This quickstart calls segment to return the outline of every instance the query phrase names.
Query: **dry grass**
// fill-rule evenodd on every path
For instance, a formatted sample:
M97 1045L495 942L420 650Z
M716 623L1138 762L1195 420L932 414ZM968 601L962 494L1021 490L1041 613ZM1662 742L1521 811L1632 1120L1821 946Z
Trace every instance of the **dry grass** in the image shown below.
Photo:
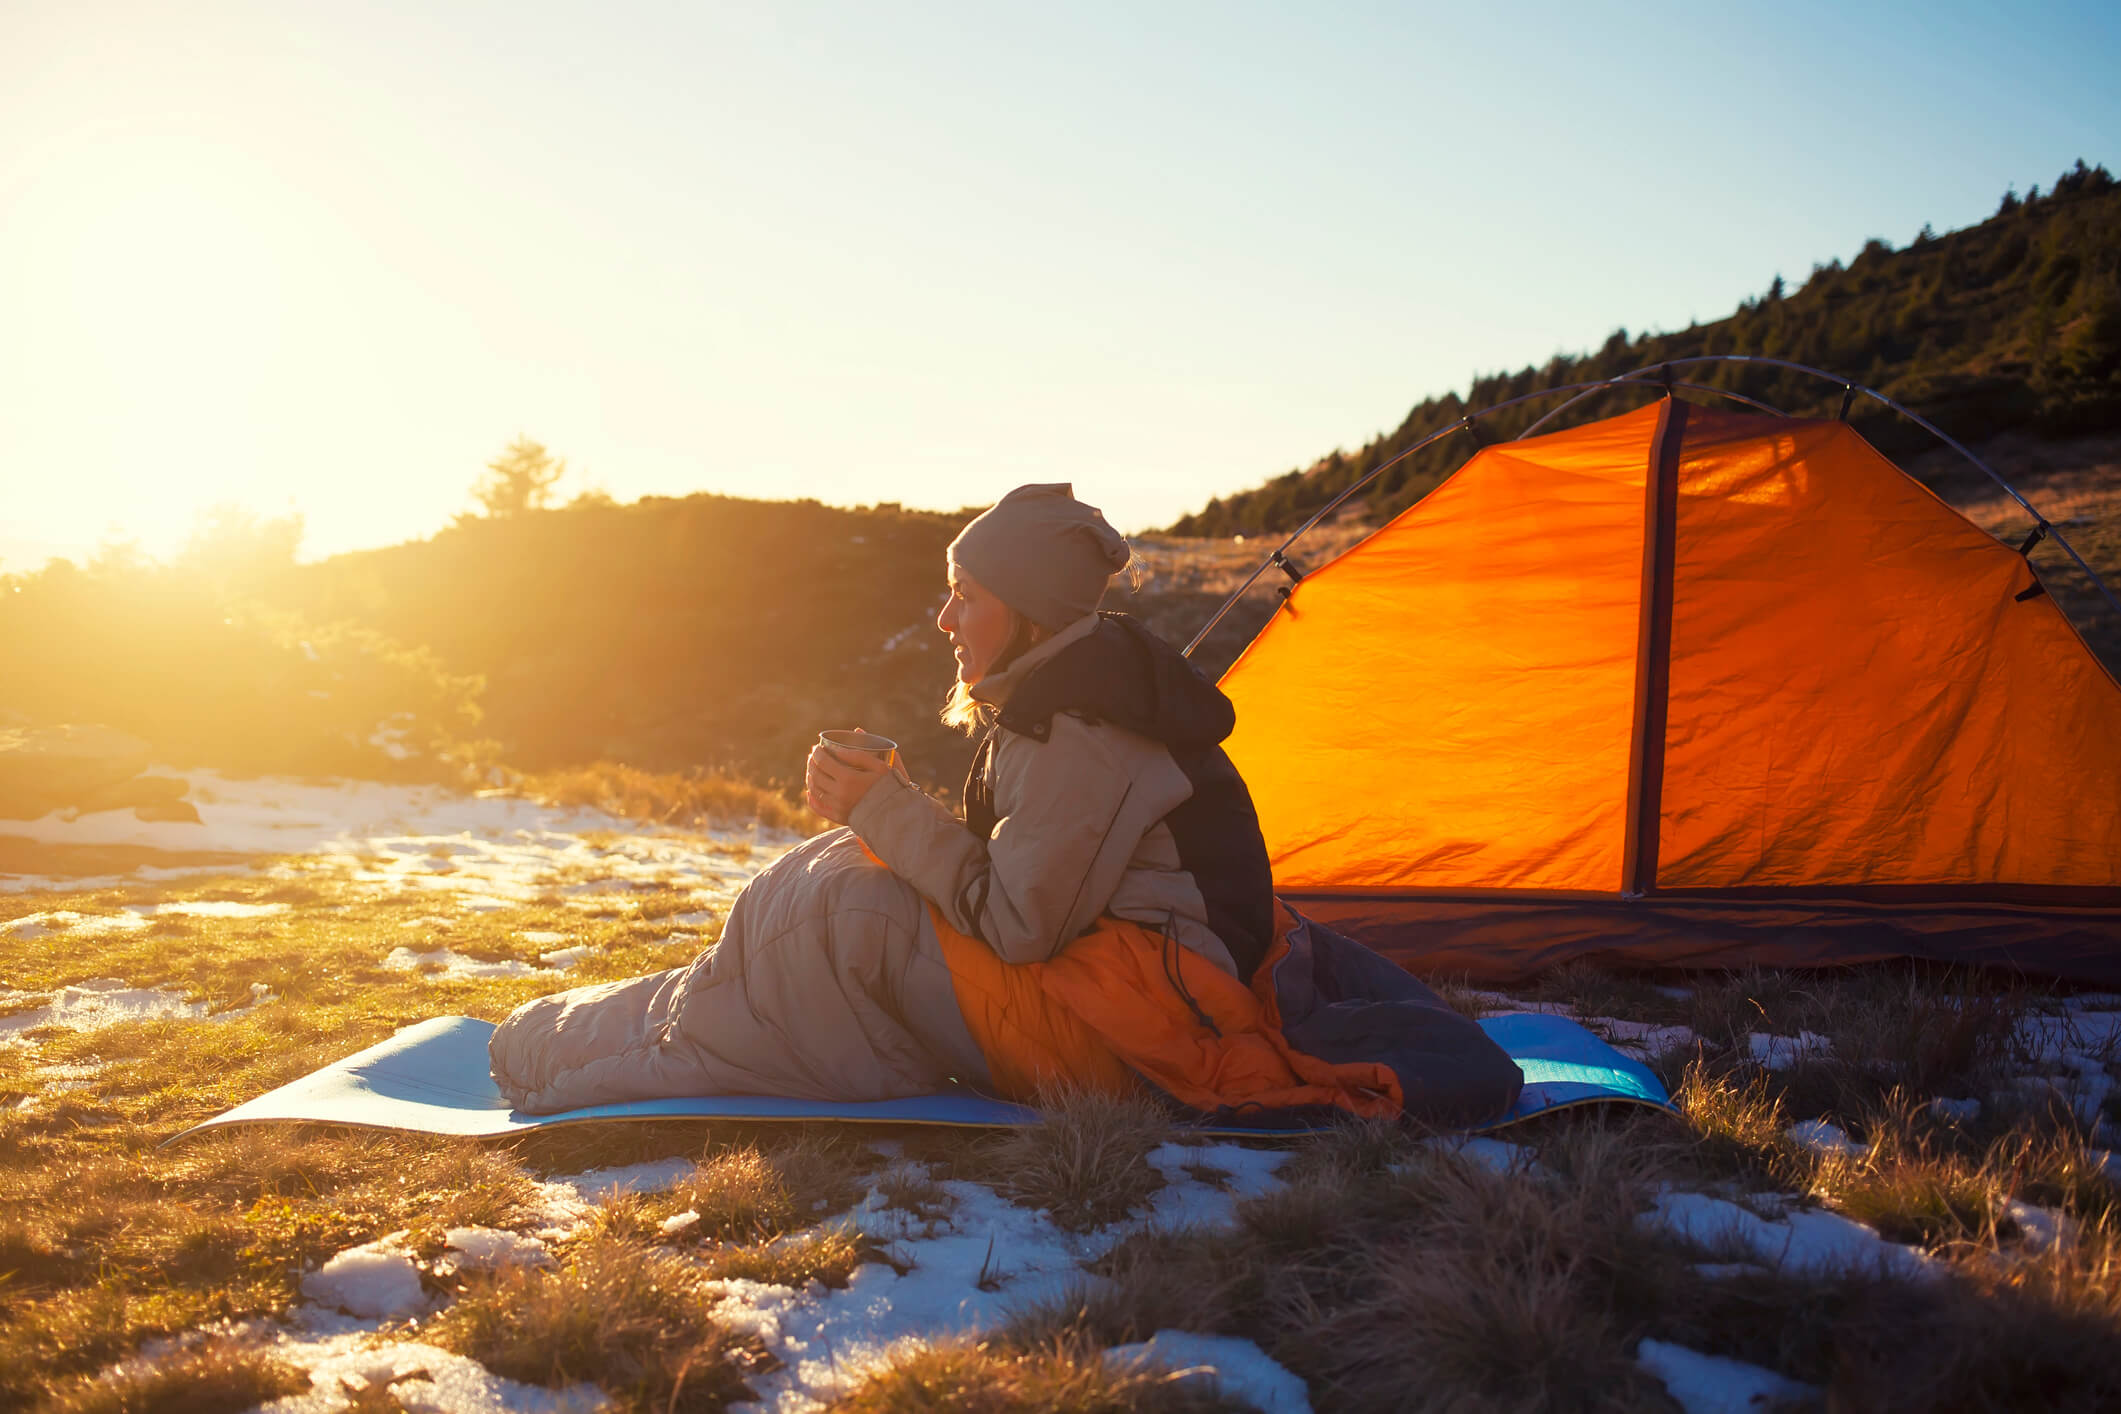
M1686 1002L1676 1004L1676 1019L1691 1027L1710 1049L1742 1053L1748 1032L1792 1036L1809 1031L1831 1041L1831 1061L1846 1080L1879 1093L1894 1085L1908 1085L1933 1094L1944 1086L1984 1083L2012 1057L2012 1034L2032 995L1983 975L1922 966L1875 966L1830 975L1752 971L1703 979Z
M932 1414L946 1410L974 1414L1220 1414L1253 1409L1250 1404L1220 1395L1205 1380L1181 1378L1158 1368L1123 1368L1104 1361L1100 1348L1077 1335L1023 1350L1000 1340L929 1347L903 1357L826 1406L837 1414Z
M829 1288L844 1288L862 1264L883 1259L881 1246L861 1232L841 1227L815 1230L751 1246L728 1245L704 1256L704 1272L716 1279L751 1281L800 1289L814 1280Z
M308 1374L259 1347L231 1341L215 1340L197 1344L153 1362L135 1362L105 1377L77 1377L60 1385L40 1408L50 1414L222 1414L311 1389Z
M765 1242L807 1228L845 1211L864 1195L867 1178L882 1162L873 1149L841 1132L781 1126L753 1140L717 1125L693 1172L664 1192L634 1200L640 1223L654 1227L682 1213L697 1215L676 1240L725 1244ZM651 1135L640 1148L668 1153L673 1141L658 1142ZM607 1164L615 1161L600 1155L595 1162ZM580 1160L559 1167L582 1168ZM606 1204L611 1211L625 1205Z
M1978 977L1914 968L1700 977L1687 996L1580 967L1548 980L1539 994L1582 1011L1694 1027L1701 1044L1660 1064L1680 1110L1562 1115L1507 1131L1537 1153L1537 1169L1500 1176L1396 1126L1355 1124L1293 1143L1279 1189L1241 1205L1232 1229L1130 1236L1096 1264L1103 1281L977 1341L910 1352L841 1401L847 1409L1188 1409L1221 1407L1198 1385L1104 1367L1097 1350L1171 1328L1247 1336L1303 1377L1318 1409L1668 1408L1632 1355L1645 1335L1751 1361L1823 1387L1836 1408L2121 1408L2121 1281L2115 1184L2087 1154L2086 1120L2037 1097L2000 1105L1991 1095L2026 1064L2024 1025L2058 999ZM590 1379L630 1408L719 1408L766 1359L712 1318L715 1279L838 1284L884 1254L846 1216L873 1187L877 1206L937 1231L964 1219L937 1177L978 1181L1078 1232L1142 1214L1165 1181L1146 1154L1174 1138L1165 1112L1148 1101L1054 1095L1046 1122L1023 1132L898 1132L896 1160L841 1130L696 1122L564 1127L493 1145L285 1127L219 1131L161 1150L167 1134L440 1011L497 1017L553 979L426 979L379 966L399 943L530 960L522 930L556 930L597 950L558 986L638 973L684 960L665 940L683 891L646 889L597 919L555 896L489 914L437 916L432 897L377 898L323 866L289 878L239 876L167 889L100 889L19 907L111 909L182 894L289 903L269 919L203 920L54 945L0 936L0 976L39 993L99 975L180 986L228 1015L51 1034L0 1058L0 1408L241 1408L265 1398L241 1382L285 1379L265 1355L197 1333L292 1310L303 1274L342 1249L404 1229L444 1307L424 1324L498 1373L551 1383ZM1933 1252L1948 1278L1705 1277L1697 1253L1636 1225L1659 1184L1818 1202ZM602 1201L544 1269L442 1276L442 1232L461 1225L525 1231L553 1222L539 1178L677 1156L695 1165L671 1190ZM1830 1051L1782 1072L1753 1062L1747 1035L1825 1035ZM1827 1117L1863 1147L1826 1157L1791 1140L1792 1122ZM1984 1097L1979 1118L1948 1122L1926 1108L1931 1095ZM389 1408L396 1396L371 1388L359 1407ZM280 1000L248 1008L253 982Z
M659 773L603 760L594 764L523 775L507 787L511 792L555 806L594 808L624 818L683 827L743 825L753 822L809 836L829 826L803 805L780 791L717 772Z
M771 1367L771 1359L753 1337L740 1336L712 1318L712 1295L702 1289L706 1278L696 1267L637 1244L603 1236L578 1244L561 1267L553 1270L513 1267L468 1278L457 1298L426 1327L425 1337L468 1356L503 1377L555 1388L586 1381L598 1385L627 1409L716 1411L751 1395L744 1375Z

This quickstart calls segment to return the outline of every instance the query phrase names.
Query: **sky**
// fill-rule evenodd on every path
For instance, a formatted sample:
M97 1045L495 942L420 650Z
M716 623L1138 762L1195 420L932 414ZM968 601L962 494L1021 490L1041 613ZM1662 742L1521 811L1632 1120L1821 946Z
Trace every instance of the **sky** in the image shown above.
M1125 530L1140 529L1394 427L1419 400L1631 330L1681 328L1880 236L1894 243L1983 220L2007 188L2046 184L2078 158L2121 168L2121 5L1570 4L936 3L144 3L0 2L0 572L127 542L166 557L218 506L305 518L304 558L427 536L467 509L483 464L526 435L569 461L559 496L725 494L951 508L988 503L1022 481L1067 481Z

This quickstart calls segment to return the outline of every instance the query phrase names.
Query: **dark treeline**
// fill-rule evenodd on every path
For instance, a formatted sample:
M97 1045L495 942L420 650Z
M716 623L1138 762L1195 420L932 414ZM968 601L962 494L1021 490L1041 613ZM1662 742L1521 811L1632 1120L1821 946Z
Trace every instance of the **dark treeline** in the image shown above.
M314 622L357 622L395 641L421 644L454 670L484 679L482 732L495 739L509 764L532 771L605 758L660 771L716 766L756 780L793 784L818 729L859 724L901 739L918 774L936 780L962 769L965 748L936 719L953 667L932 622L942 598L945 547L970 513L917 512L889 505L857 509L701 495L620 504L589 497L562 508L462 519L428 540L340 556L294 570L271 590L274 602Z
M1348 455L1338 450L1308 469L1289 472L1251 490L1215 500L1170 527L1176 534L1217 536L1289 530L1346 488L1427 436L1481 410L1539 390L1604 379L1668 361L1709 354L1760 354L1828 370L1894 397L1964 441L2023 427L2056 436L2121 427L2121 191L2105 168L2079 162L2045 193L2009 194L1989 221L1939 237L1926 229L1904 250L1874 238L1849 262L1818 266L1797 289L1781 279L1723 320L1678 332L1631 336L1619 329L1597 351L1474 380L1467 394L1425 399L1395 430ZM1705 365L1674 376L1747 395L1790 414L1832 416L1841 408L1841 389L1805 374L1737 365ZM1476 450L1470 435L1445 438L1381 475L1350 508L1376 522L1415 502ZM1850 413L1873 443L1899 456L1930 444L1921 430L1863 398ZM1480 421L1481 436L1492 441L1514 437L1560 401L1541 398ZM1640 403L1642 391L1621 390L1588 398L1542 430L1556 430Z

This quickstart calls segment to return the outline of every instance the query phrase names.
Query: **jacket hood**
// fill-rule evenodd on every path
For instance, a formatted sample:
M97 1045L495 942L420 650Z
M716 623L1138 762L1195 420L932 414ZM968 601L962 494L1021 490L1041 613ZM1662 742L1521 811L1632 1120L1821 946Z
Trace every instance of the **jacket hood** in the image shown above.
M1040 741L1048 736L1053 715L1073 711L1094 721L1109 722L1178 750L1196 750L1217 745L1234 730L1235 714L1230 700L1177 650L1137 620L1123 613L1099 613L1095 628L1042 663L1013 686L1001 708L1000 725Z

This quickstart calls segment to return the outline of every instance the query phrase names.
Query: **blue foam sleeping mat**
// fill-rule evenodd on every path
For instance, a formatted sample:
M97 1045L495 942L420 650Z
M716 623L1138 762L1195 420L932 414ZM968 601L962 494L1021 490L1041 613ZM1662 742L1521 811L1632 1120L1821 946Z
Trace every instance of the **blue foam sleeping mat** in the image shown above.
M886 1101L841 1103L756 1096L682 1097L608 1104L537 1116L515 1112L502 1097L489 1074L487 1045L494 1023L467 1017L439 1017L405 1027L388 1039L209 1119L171 1140L225 1125L308 1122L474 1137L500 1136L548 1126L610 1120L725 1119L756 1121L824 1121L1004 1127L1036 1123L1038 1111L964 1090ZM1521 1098L1496 1128L1563 1107L1616 1101L1670 1107L1666 1091L1650 1071L1571 1019L1515 1012L1481 1019L1480 1026L1516 1060L1526 1079ZM1204 1132L1229 1135L1287 1135L1291 1130L1203 1124Z

